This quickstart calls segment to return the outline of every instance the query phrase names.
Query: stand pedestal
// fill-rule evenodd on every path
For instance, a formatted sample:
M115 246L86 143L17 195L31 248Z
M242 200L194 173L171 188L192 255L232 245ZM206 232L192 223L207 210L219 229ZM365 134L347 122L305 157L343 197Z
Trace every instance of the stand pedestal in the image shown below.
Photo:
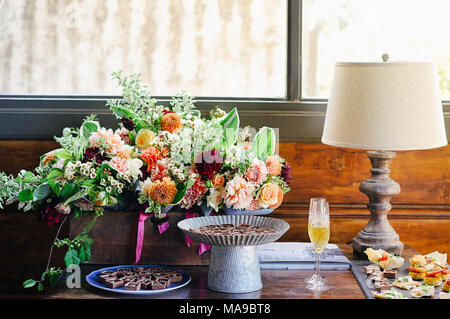
M257 252L257 246L223 246L211 245L211 251L207 287L213 290L228 293L246 293L255 291L261 289L262 285L259 260Z
M368 248L379 249L383 249L389 252L400 255L403 250L403 243L399 241L399 237L388 221L387 215L391 208L390 199L395 195L400 193L400 185L389 177L391 160L396 156L395 152L368 151L367 154L371 162L372 166L371 172L372 176L368 179L360 184L359 190L369 197L369 203L367 206L370 211L370 218L368 223L357 235L352 241L353 249L355 255L363 255L364 250Z

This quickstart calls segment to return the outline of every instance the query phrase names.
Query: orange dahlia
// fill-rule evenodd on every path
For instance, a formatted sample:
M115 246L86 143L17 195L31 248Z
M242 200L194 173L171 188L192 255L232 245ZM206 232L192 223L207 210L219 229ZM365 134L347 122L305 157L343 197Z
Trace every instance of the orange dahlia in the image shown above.
M279 175L281 172L281 166L280 162L276 156L268 156L266 160L266 165L268 169L270 175L273 176Z
M161 181L157 181L152 183L149 190L149 194L151 199L155 202L162 205L167 205L171 203L174 199L177 192L176 183L168 177L164 177Z
M167 131L171 133L176 133L180 130L181 130L183 126L181 122L181 117L175 113L167 113L162 117L161 124L161 128L163 131Z
M275 209L279 207L281 204L283 200L284 196L283 192L280 186L278 186L277 201L275 204L269 206L269 208Z
M145 161L147 164L147 170L149 173L153 169L159 159L160 161L163 157L161 153L156 147L152 146L149 146L141 155L141 159Z

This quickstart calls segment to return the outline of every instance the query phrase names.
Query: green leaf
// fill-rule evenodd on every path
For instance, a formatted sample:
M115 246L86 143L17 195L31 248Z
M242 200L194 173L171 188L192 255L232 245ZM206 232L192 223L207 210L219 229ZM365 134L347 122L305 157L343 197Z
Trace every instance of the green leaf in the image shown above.
M99 215L95 215L91 220L86 226L83 230L81 234L82 235L89 233L93 227L95 223L98 216Z
M229 112L225 117L220 123L223 128L224 132L224 138L223 143L225 147L225 148L229 148L231 146L235 143L237 139L237 135L239 128L240 122L238 112L236 108L235 108L230 112Z
M87 245L84 246L85 260L86 262L90 261L91 255L91 246Z
M60 195L60 185L54 180L48 180L48 184L55 194L55 195L59 197Z
M22 183L29 183L37 181L37 179L32 172L27 171L26 173L25 171L22 181Z
M188 188L188 183L184 184L182 183L178 183L176 186L178 191L177 192L174 199L171 204L172 205L176 205L181 202Z
M275 132L272 128L266 127L262 127L258 132L255 137L251 146L250 151L255 154L257 158L263 161L269 156L273 155L275 152L275 147L276 139Z
M82 124L81 129L81 134L86 140L89 139L90 135L94 132L98 131L98 130L100 127L99 123L95 121L86 121Z
M36 201L44 199L50 195L51 191L52 191L48 183L45 183L40 185L34 190L33 194L34 196L34 200Z
M33 200L33 192L29 189L25 189L20 192L18 196L18 201L20 202L24 202L28 201Z
M62 189L60 194L62 199L65 201L78 192L79 188L76 184L72 183L68 183L70 184L66 184Z
M74 201L79 199L84 196L88 194L91 188L92 187L87 187L89 188L85 188L77 192L65 200L64 204L66 205ZM78 186L77 187L78 189Z
M46 178L49 179L53 179L59 176L63 175L63 171L61 169L57 168L53 168L47 176Z
M72 248L70 248L67 252L64 258L64 259L66 266L69 266L73 264L79 265L80 263L80 259L76 250Z
M86 262L86 257L84 245L82 245L79 250L78 253L78 255L80 259L80 263L82 263Z
M125 108L118 106L111 106L110 108L112 112L116 115L117 118L121 118L125 116L125 117L134 119L136 117L134 113L131 111Z
M55 153L57 154L55 154L58 159L62 158L65 159L71 159L72 157L70 153L64 150L60 151Z
M77 236L76 235L75 240L79 240L84 243L88 245L92 245L93 243L93 239L91 238L86 234L81 234Z
M36 281L32 279L29 279L23 282L23 286L24 288L28 288L33 287L36 283Z
M43 291L44 289L44 287L42 283L40 282L38 286L38 291Z

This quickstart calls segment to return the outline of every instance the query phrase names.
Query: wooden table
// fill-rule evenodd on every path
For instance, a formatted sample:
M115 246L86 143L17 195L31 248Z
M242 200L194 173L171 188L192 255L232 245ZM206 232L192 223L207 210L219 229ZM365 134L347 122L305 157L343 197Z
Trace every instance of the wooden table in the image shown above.
M89 272L105 266L93 265L83 265L82 270L81 289L71 289L67 288L64 279L60 280L47 294L46 298L57 299L76 299L80 298L85 299L135 298L157 298L180 299L239 299L239 298L250 299L266 298L275 299L364 299L365 297L356 280L351 270L333 271L323 271L321 272L328 280L332 288L329 290L316 293L307 289L305 285L304 279L312 275L314 271L294 270L261 270L263 286L261 290L252 293L242 294L230 294L222 293L210 290L206 287L208 268L207 266L176 266L190 274L192 278L191 282L187 286L171 292L156 295L146 296L131 296L112 293L91 287L84 279ZM351 245L338 245L345 255L351 260L356 258L352 253ZM404 255L406 259L418 252L409 247L405 247Z

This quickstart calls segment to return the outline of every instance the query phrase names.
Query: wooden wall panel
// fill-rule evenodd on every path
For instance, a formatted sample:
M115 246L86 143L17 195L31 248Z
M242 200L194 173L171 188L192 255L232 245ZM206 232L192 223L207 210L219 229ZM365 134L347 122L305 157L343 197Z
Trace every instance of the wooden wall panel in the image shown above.
M331 147L317 143L280 143L278 152L289 161L293 169L292 191L288 193L282 206L271 216L284 219L291 225L291 229L282 237L282 241L307 241L307 212L309 198L318 196L327 198L331 205L331 242L348 243L367 222L369 214L365 207L367 199L358 189L360 182L369 177L370 164L364 151ZM401 184L402 193L392 199L393 210L389 215L390 221L399 234L403 242L412 246L424 254L432 250L450 251L450 146L438 149L423 151L399 152L392 164L392 177ZM0 243L3 248L0 256L2 260L10 260L0 271L9 273L17 268L21 273L19 278L13 279L14 285L19 284L23 273L28 275L43 269L54 230L39 224L31 214L16 214L14 207L10 207L7 213L0 213L1 232ZM137 223L137 212L118 212L106 214L99 219L92 236L97 240L92 253L93 262L106 263L132 262L135 254L135 243ZM176 221L182 217L182 213L172 214L170 230L161 236L155 232L149 220L146 223L146 240L144 244L142 262L201 264L207 262L207 254L201 257L197 256L197 247L186 248L183 235L176 229ZM31 169L36 166L40 155L57 147L57 143L50 141L0 141L0 170L15 174L22 168ZM81 219L70 226L74 232L85 224L86 220Z

